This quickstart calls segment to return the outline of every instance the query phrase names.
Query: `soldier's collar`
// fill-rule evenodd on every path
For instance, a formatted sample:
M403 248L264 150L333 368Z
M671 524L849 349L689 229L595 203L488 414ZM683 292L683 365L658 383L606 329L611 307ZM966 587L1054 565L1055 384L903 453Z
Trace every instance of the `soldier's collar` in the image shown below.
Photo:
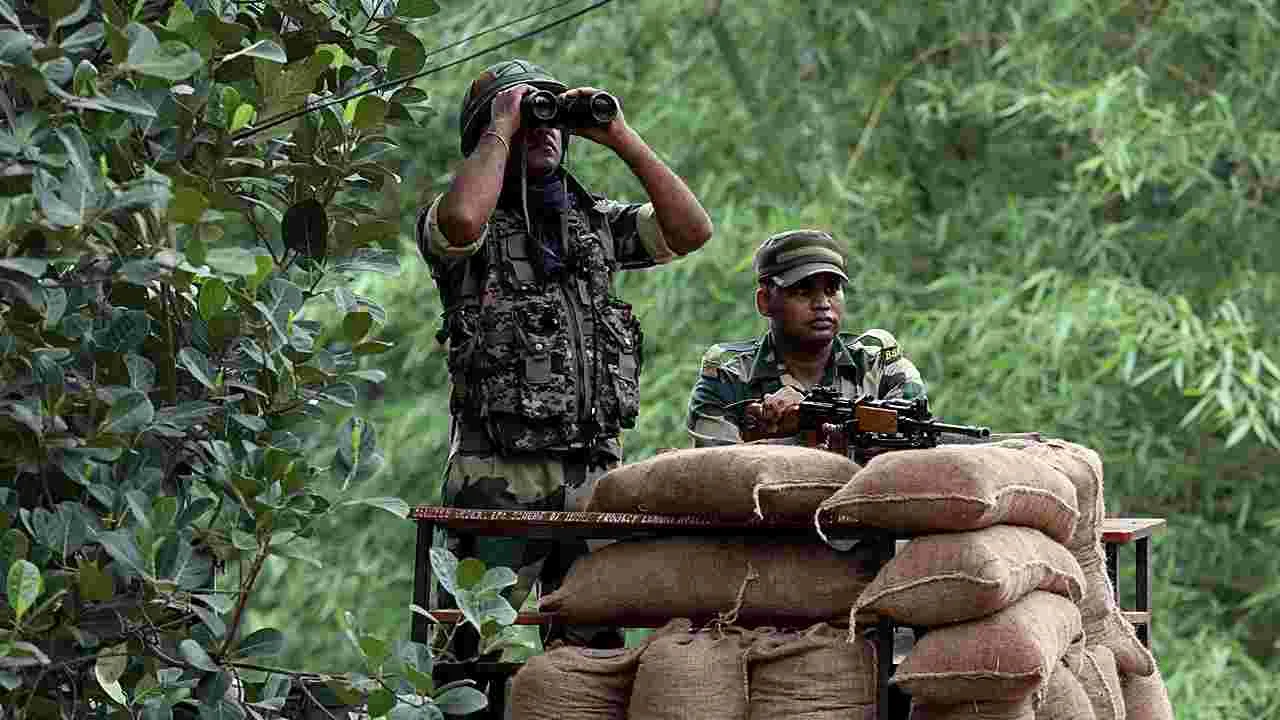
M760 379L781 377L786 371L785 367L776 352L772 332L767 332L760 339L751 367L750 376L745 380L749 382ZM836 335L832 342L832 355L828 363L828 368L832 363L839 368L857 366L840 336Z

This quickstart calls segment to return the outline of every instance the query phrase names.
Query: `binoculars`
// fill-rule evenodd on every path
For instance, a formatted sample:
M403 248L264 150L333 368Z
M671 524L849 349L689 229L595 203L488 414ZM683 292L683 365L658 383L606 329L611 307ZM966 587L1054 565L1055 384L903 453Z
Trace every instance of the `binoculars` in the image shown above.
M617 116L619 106L616 98L607 92L600 91L587 96L566 97L545 89L536 89L524 94L521 103L522 127L554 126L569 129L606 126Z

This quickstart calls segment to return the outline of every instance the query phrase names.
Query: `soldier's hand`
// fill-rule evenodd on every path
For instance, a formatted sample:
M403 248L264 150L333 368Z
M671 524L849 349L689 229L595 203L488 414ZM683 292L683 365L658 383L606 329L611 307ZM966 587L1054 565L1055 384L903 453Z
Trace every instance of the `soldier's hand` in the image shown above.
M780 434L792 434L798 430L799 420L799 406L805 397L802 393L789 387L785 387L767 396L760 402L747 404L746 412L760 432L773 435Z
M520 128L521 122L521 102L525 94L534 88L530 85L522 84L501 91L494 97L491 103L491 119L489 129L499 134L509 141Z
M618 143L629 129L625 120L621 100L619 100L617 115L607 126L579 128L572 130L573 134L583 137L615 150ZM602 90L585 86L566 91L563 96L567 98L582 96L590 96Z
M799 407L805 396L800 392L791 387L786 386L764 398L765 413L777 427L777 431L790 433L798 430L799 422Z

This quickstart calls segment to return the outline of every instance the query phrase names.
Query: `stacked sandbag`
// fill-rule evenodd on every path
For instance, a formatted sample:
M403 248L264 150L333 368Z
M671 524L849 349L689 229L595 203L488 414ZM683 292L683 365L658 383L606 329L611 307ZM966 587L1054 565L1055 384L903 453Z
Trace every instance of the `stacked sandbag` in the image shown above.
M686 618L670 622L651 637L640 655L626 716L632 720L682 720L695 717L704 720L746 720L748 711L748 678L745 662L752 638L750 633L734 626L695 630Z
M992 702L978 701L948 705L934 705L912 702L910 711L909 720L1036 720L1036 715L1030 698L1019 701L1011 702Z
M1126 720L1126 711L1122 691L1121 681L1113 654L1106 646L1095 645L1090 647L1075 660L1069 663L1071 671L1080 681L1090 702L1096 720Z
M1080 612L1071 600L1050 592L1035 589L1006 608L986 617L930 629L915 645L897 669L893 680L922 705L957 705L972 702L1016 703L1029 699L1036 700L1043 695L1051 674L1081 633Z
M1085 687L1066 663L1059 663L1053 671L1045 695L1034 711L1034 720L1095 720L1094 710Z
M1146 677L1130 676L1122 679L1122 690L1127 720L1174 720L1174 714L1165 684L1158 668L1152 674Z
M859 635L849 639L848 633L825 623L820 623L800 632L759 629L746 657L749 682L748 720L841 720L874 718L877 706L877 660L875 644Z
M821 505L816 516L819 531L828 519L913 534L976 530L1002 524L1032 527L1063 543L1073 536L1079 515L1074 485L1056 468L1016 449L993 446L941 446L936 448L896 451L876 456L845 485Z
M588 511L672 514L705 514L728 519L744 519L754 517L809 519L820 504L847 483L860 467L843 455L808 447L762 444L743 444L729 446L675 450L638 462L623 465L608 472L597 481L587 506Z
M1096 452L1080 445L1057 439L1051 439L1041 443L1024 443L1019 450L1053 466L1065 475L1075 486L1080 515L1076 530L1065 543L1078 560L1085 576L1085 595L1080 604L1087 643L1091 645L1103 645L1112 651L1121 675L1148 676L1154 671L1154 660L1138 638L1132 626L1123 616L1115 600L1114 590L1105 568L1105 553L1102 541L1102 525L1105 515L1102 462Z
M1008 607L1033 590L1050 591L1078 603L1083 594L1084 578L1078 562L1066 548L1035 528L999 525L974 531L920 536L912 539L882 567L858 599L854 612L871 611L908 625L932 627L985 617Z
M1086 641L1089 647L1085 665L1077 670L1091 697L1099 720L1109 717L1132 720L1172 720L1173 714L1166 688L1154 659L1138 638L1131 623L1124 618L1115 600L1114 588L1105 569L1105 552L1102 541L1102 523L1105 517L1103 464L1097 453L1086 447L1060 439L1050 439L1043 442L1007 441L999 445L1027 453L1055 467L1068 477L1076 488L1080 517L1076 531L1066 544L1079 562L1085 578L1085 595L1080 604ZM1118 684L1122 701L1116 702Z
M530 658L513 678L509 704L513 717L523 720L627 720L627 710L638 665L640 650L602 650L574 647L560 647Z
M739 624L810 624L845 615L874 576L875 562L873 549L860 547L851 552L839 552L818 543L745 541L741 539L676 538L620 541L576 560L559 588L541 599L540 610L556 613L569 623L597 624L656 623L674 617L713 619L724 613L732 615Z

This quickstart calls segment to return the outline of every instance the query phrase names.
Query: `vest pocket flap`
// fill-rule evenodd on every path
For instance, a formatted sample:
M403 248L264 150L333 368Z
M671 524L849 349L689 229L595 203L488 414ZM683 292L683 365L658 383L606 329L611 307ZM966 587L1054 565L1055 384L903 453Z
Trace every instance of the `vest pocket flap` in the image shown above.
M552 358L552 349L555 338L533 333L517 324L515 331L520 340L521 352L523 358L524 378L527 383L534 384L541 384L549 382L552 378L553 371Z
M538 355L526 355L524 360L526 381L533 384L542 384L550 381L552 366L549 352Z

